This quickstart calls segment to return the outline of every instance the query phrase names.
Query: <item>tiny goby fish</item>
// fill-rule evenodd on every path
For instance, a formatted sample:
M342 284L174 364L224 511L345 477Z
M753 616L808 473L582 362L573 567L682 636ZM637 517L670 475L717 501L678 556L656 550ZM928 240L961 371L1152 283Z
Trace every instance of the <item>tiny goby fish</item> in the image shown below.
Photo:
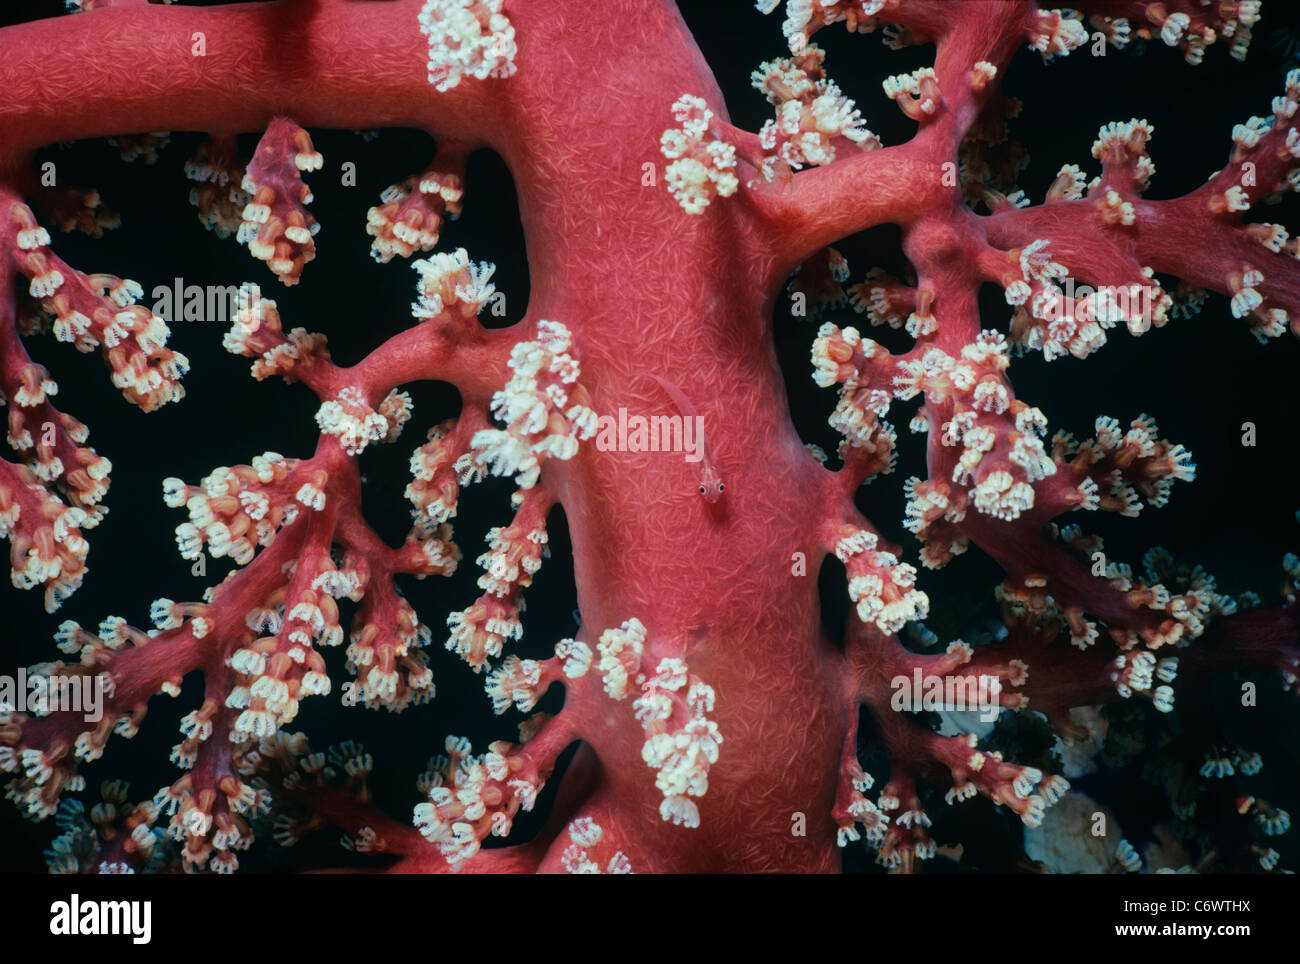
M725 486L713 462L710 449L703 435L703 424L693 407L679 388L672 383L654 374L650 375L671 398L683 417L694 420L700 431L702 448L701 473L699 485L699 494L711 504L716 504L725 491Z

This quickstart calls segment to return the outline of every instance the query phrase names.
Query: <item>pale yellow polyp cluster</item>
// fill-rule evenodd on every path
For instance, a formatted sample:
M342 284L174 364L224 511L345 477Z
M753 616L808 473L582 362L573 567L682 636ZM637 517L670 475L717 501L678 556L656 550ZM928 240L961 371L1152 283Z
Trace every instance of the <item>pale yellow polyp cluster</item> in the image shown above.
M322 433L334 436L345 453L351 456L359 455L371 441L391 441L397 438L411 413L411 401L406 393L390 392L377 410L369 408L359 388L348 387L341 390L336 398L323 403L317 413L316 420Z
M1161 712L1171 712L1174 704L1174 689L1169 685L1177 676L1178 659L1174 657L1158 660L1150 651L1141 650L1131 653L1121 653L1114 659L1111 677L1120 696L1126 698L1130 697L1134 691L1149 691L1155 708ZM1153 683L1157 677L1164 682L1152 688Z
M969 537L950 527L943 539L937 539L931 530L935 523L942 521L954 526L964 520L969 502L966 495L943 481L923 481L914 476L905 481L904 492L908 499L905 511L904 527L915 535L921 543L921 561L926 568L935 569L943 567L955 556L963 553L969 548Z
M278 530L294 520L302 507L318 510L324 508L328 476L324 470L307 467L299 472L300 460L286 458L276 452L267 452L254 458L251 464L217 468L197 486L186 485L181 479L170 477L163 481L164 503L173 508L186 507L190 519L176 528L176 541L184 559L197 559L205 546L215 559L226 555L241 566L251 561L257 545L269 546Z
M886 96L895 101L902 111L914 120L923 121L935 116L942 103L942 92L938 84L936 73L933 68L921 68L908 74L900 74L886 78L882 83L882 88Z
M769 153L759 168L767 181L774 178L781 164L796 170L807 165L827 165L836 158L834 139L840 136L865 149L879 148L880 142L866 127L852 100L845 96L835 83L826 78L822 66L824 51L811 44L805 53L795 58L781 58L764 63L751 74L751 85L764 94L775 109L775 118L766 122L759 135L762 148Z
M26 472L30 479L28 490L40 503L40 515L45 524L32 526L29 539L16 538L22 508L12 493L0 485L0 539L12 539L10 555L12 583L18 588L27 589L42 585L46 587L45 609L51 613L81 584L86 570L85 561L89 548L79 529L93 526L95 518L79 507L66 506L40 486L30 469L21 466L19 473Z
M189 774L155 794L152 805L160 815L170 815L166 834L174 840L185 844L181 856L186 869L191 872L205 868L219 874L231 874L238 868L238 859L232 851L249 849L254 837L247 821L268 813L270 806L269 791L254 788L232 777L222 779L220 795L210 792L193 792Z
M875 845L882 841L891 818L864 795L874 786L874 778L862 769L854 759L850 764L846 774L851 790L846 808L847 818L840 821L837 832L837 845L844 848L848 843L860 840L864 832L868 842ZM862 825L862 833L858 829L857 824Z
M446 741L446 756L435 758L421 780L420 787L427 795L428 801L415 806L414 823L428 841L436 845L452 869L457 870L480 849L480 842L489 835L505 837L509 834L513 819L519 810L531 811L545 782L527 758L527 750L502 741L493 742L483 756L472 756L470 742L450 735Z
M233 686L225 702L226 708L240 710L230 734L232 742L270 738L284 725L296 719L300 697L329 694L331 685L323 659L310 648L313 639L317 645L332 645L342 641L342 631L337 622L337 608L329 597L318 600L304 600L295 605L285 621L295 647L290 653L279 652L276 637L266 637L255 642L252 648L237 650L230 662L243 679Z
M25 204L13 203L6 212L15 233L14 267L29 278L28 294L39 301L41 309L53 319L52 330L57 340L71 342L84 353L100 347L111 369L111 381L129 401L147 412L185 397L180 381L189 369L188 358L165 347L171 332L163 320L136 302L144 293L139 283L107 274L85 275L60 261L49 247L52 239Z
M642 683L642 696L632 704L647 736L642 752L643 761L657 771L656 786L665 796L659 807L661 818L674 824L694 828L699 826L699 809L689 797L701 797L708 791L708 769L718 758L718 747L724 741L716 724L704 716L714 708L715 696L713 689L688 672L685 662L677 658L662 659L654 675ZM674 711L684 701L689 718L675 728L670 721Z
M241 189L249 199L242 212L242 220L235 234L237 242L246 246L253 257L266 263L273 273L286 285L297 284L303 265L315 258L314 236L319 232L319 225L304 207L314 199L301 178L301 173L321 170L324 157L313 147L310 137L305 130L296 127L291 133L294 167L292 180L265 182L259 180L252 162L240 183ZM254 162L258 160L262 151L271 149L260 144ZM268 128L267 137L276 129L277 120Z
M513 655L507 657L501 667L488 674L485 688L497 714L503 713L513 705L521 712L529 712L535 707L542 694L542 662L529 659L521 659Z
M898 8L904 0L786 0L786 18L781 27L792 53L801 54L807 49L809 36L820 26L843 22L849 31L866 33L876 29L875 16L883 11ZM780 4L782 0L757 0L754 7L764 14L771 14Z
M995 65L987 61L978 61L968 76L968 81L972 90L981 91L996 77L998 71Z
M223 338L223 346L229 353L255 358L250 373L259 381L278 374L288 382L296 379L307 369L329 358L326 336L298 327L292 329L287 336L283 334L276 301L262 297L259 286L247 282L239 288L237 307L232 319L230 329Z
M462 211L463 179L461 173L433 168L423 174L389 186L380 195L380 204L368 209L366 232L376 239L372 242L371 255L377 262L386 263L394 257L409 257L417 250L431 252L438 243L443 218L456 219Z
M853 327L840 328L828 322L822 325L812 347L813 379L822 388L840 383L840 393L836 408L827 422L845 437L838 452L844 458L850 451L869 460L870 469L881 474L891 472L896 461L895 448L897 437L894 427L882 419L888 410L893 393L891 388L873 385L866 370L875 358L889 358L875 341L865 338Z
M441 525L456 516L458 510L460 481L453 465L462 453L455 450L458 439L448 437L454 422L448 421L430 429L428 435L429 441L413 452L409 464L413 477L404 494L413 504L413 515L418 525L429 527Z
M602 828L590 818L577 818L569 824L568 831L571 842L562 855L561 864L569 874L633 874L630 861L621 850L612 854L603 872L595 857L604 835Z
M354 627L349 640L346 669L357 677L359 702L369 708L381 707L392 712L401 712L409 706L426 703L434 697L435 689L424 649L432 639L431 629L419 620L410 604L404 599L398 599L398 613L390 620L380 621L376 619ZM458 555L444 561L443 574L451 574ZM438 546L456 548L438 540L429 540Z
M685 93L672 106L673 115L680 128L666 130L661 137L661 152L671 162L664 171L669 192L688 214L701 214L715 196L730 197L740 185L736 173L735 147L719 139L706 140L714 116L702 98Z
M915 587L916 569L910 565L899 561L892 553L875 550L879 539L872 533L862 528L845 532L834 547L835 555L847 568L849 598L855 603L858 616L863 622L873 624L885 635L896 633L908 622L925 618L929 610L929 600L925 593Z
M1055 57L1067 55L1073 50L1087 43L1089 38L1088 31L1075 12L1066 10L1038 10L1036 16L1036 21L1029 31L1029 46L1039 52L1045 60L1049 61Z
M598 639L596 669L601 678L605 694L617 702L625 699L636 685L642 694L632 702L633 714L647 735L641 753L646 765L657 771L656 786L664 796L659 812L664 821L690 828L699 827L699 808L690 797L703 797L708 790L708 769L716 761L723 738L716 724L706 716L715 706L715 691L691 672L681 657L662 657L652 675L642 671L646 652L646 627L634 617L617 628L606 629ZM593 665L593 652L583 643L565 639L556 647L556 659L569 679L581 679ZM521 663L502 679L500 699L516 697L503 691L507 685L518 686L527 701L534 694L525 674L536 669Z
M645 626L637 619L633 618L624 622L620 628L606 630L599 639L596 649L600 656L597 668L601 674L605 693L613 700L622 700L626 696L629 679L639 671L646 637Z
M514 521L507 527L495 527L486 534L489 551L480 555L476 562L485 570L477 585L485 592L467 609L450 613L446 620L449 632L445 647L461 656L476 673L486 668L488 657L500 657L505 640L521 638L522 630L519 616L524 607L523 590L532 584L532 580L548 553L545 513L549 498L541 488L527 493L516 493L518 508ZM500 670L488 679L489 695L499 683L508 700L516 687L511 683L501 683ZM512 663L509 673L513 673L519 668Z
M567 461L577 453L578 443L595 433L597 414L586 404L587 394L578 381L581 369L571 353L572 340L568 330L561 322L538 321L536 340L517 343L508 362L513 374L503 389L494 394L491 407L498 419L506 423L506 429L483 429L473 436L474 461L498 476L514 475L520 489L531 489L538 481L542 462L549 457Z
M466 249L460 248L450 253L435 253L428 258L415 261L412 266L421 274L418 286L419 300L412 304L412 312L415 318L432 319L446 312L457 311L463 318L470 318L478 313L496 291L490 280L496 269L492 263L470 261Z
M1053 260L1047 239L1039 239L1006 254L1019 267L1021 278L1004 283L1006 302L1017 309L1013 321L1013 339L1024 348L1041 351L1048 362L1069 355L1084 359L1106 343L1105 331L1122 320L1134 336L1165 324L1174 302L1155 280L1153 268L1142 268L1138 279L1128 284L1090 289L1076 300L1067 298L1057 281L1070 275L1067 268ZM1118 226L1136 223L1133 205L1111 189L1097 194L1095 204L1104 222Z
M420 30L428 39L428 80L439 93L455 88L465 77L481 80L489 78L508 78L516 72L515 58L517 53L514 28L502 11L504 0L427 0L419 15Z
M814 381L823 386L841 383L841 397L830 423L844 434L850 446L875 445L888 441L892 456L893 431L878 418L887 412L892 398L907 400L923 393L932 404L953 404L953 416L941 426L940 444L962 448L952 474L953 483L970 487L969 496L927 487L908 505L909 527L919 535L937 519L961 520L968 505L997 518L1012 520L1035 505L1032 483L1056 473L1040 439L1047 425L1041 412L1013 398L1002 374L1009 365L1007 340L995 331L984 331L955 358L938 347L926 347L916 356L897 359L891 388L873 387L867 380L869 366L879 354L879 346L850 327L842 330L828 323L822 327L813 348ZM954 537L923 552L926 564L936 569L965 548L963 540ZM1005 437L1005 461L984 464ZM930 424L922 417L913 426L924 432ZM1009 413L1012 426L995 417ZM892 457L880 460L885 469L892 467ZM1046 269L1028 261L1030 270L1042 272ZM882 363L891 362L890 356L880 355ZM867 583L860 583L861 592L867 592Z
M1134 166L1134 173L1138 189L1144 191L1155 172L1155 165L1147 153L1146 144L1154 134L1154 127L1145 119L1134 119L1124 122L1112 122L1102 126L1091 148L1092 156L1104 164L1115 165L1131 161Z
M540 570L542 560L547 554L548 537L545 528L540 525L524 533L517 524L506 528L494 527L485 535L491 549L478 557L476 561L485 571L478 581L479 587L498 596L505 595L517 587L525 587L531 584L531 578Z

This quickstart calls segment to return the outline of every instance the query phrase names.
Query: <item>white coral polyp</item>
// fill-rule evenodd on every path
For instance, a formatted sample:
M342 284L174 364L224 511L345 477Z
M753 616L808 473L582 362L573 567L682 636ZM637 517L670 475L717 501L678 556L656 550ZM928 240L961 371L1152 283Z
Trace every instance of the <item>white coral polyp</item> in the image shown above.
M665 178L669 192L689 214L701 214L715 196L728 197L735 193L740 183L735 173L736 163L734 146L717 139L705 142L714 115L703 99L685 93L671 108L680 128L665 131L661 138L661 151L671 163L665 169Z
M646 627L633 617L617 628L603 631L597 645L599 660L597 668L602 677L605 694L618 702L627 698L631 684L640 685L642 695L632 702L633 714L646 733L641 759L656 772L655 785L664 796L660 809L662 820L690 828L699 827L699 809L688 797L702 797L708 792L708 768L717 761L723 738L716 723L705 716L714 709L716 698L713 688L692 674L681 657L663 657L649 678L641 665L646 654ZM592 654L583 644L565 640L557 648L556 657L566 661L565 672L570 678L585 674L592 662Z
M517 484L525 490L534 486L540 476L541 462L550 458L568 460L576 454L579 442L593 435L598 421L594 412L585 405L567 405L570 392L560 386L575 385L581 370L569 351L572 346L570 331L560 323L541 320L535 341L521 342L514 347L508 364L514 373L503 389L494 395L490 408L499 420L506 423L506 429L482 429L470 440L476 464L499 476L514 475Z
M1034 507L1034 491L1031 485L1017 480L1008 471L993 471L971 490L971 500L977 511L1005 521L1011 521Z
M515 58L517 51L514 27L502 12L503 0L427 0L418 16L421 32L427 36L429 48L428 80L441 93L456 87L464 77L479 79L511 77L516 71Z
M1037 16L1037 21L1028 32L1029 46L1040 53L1046 62L1057 56L1064 56L1087 43L1089 38L1088 30L1074 12L1067 10L1039 10Z
M769 153L762 166L767 176L779 167L778 160L796 170L808 165L830 164L837 157L833 138L844 137L861 148L874 149L880 146L878 138L864 126L860 113L834 82L819 75L824 53L812 45L800 60L782 58L765 63L751 74L751 86L764 93L775 109L775 118L767 122L760 132L760 144Z
M435 253L428 258L415 261L412 266L421 274L418 288L420 300L412 305L412 313L417 318L432 319L454 307L459 307L466 317L476 315L495 293L495 288L490 282L496 266L487 262L472 262L463 247L451 253Z
M390 433L390 426L387 418L370 408L358 389L349 387L341 390L337 399L326 401L317 412L316 420L322 432L336 437L345 453L351 456L359 454L370 442L384 439Z
M643 745L642 756L648 766L657 770L656 787L665 795L660 814L667 821L698 827L698 809L685 797L690 796L701 797L708 791L708 768L718 760L718 747L723 741L715 722L695 716L674 732L662 732L651 735Z
M646 634L645 626L637 619L633 618L624 622L619 629L609 629L602 633L597 645L597 650L600 655L598 670L602 675L605 693L612 699L621 700L626 696L629 676L637 671L640 665Z
M886 634L896 633L909 622L924 619L929 613L929 600L925 593L915 588L916 572L915 568L898 560L892 553L874 550L877 543L875 535L865 530L852 530L839 540L834 549L837 556L846 566L848 578L848 593L862 622L875 624L880 631Z

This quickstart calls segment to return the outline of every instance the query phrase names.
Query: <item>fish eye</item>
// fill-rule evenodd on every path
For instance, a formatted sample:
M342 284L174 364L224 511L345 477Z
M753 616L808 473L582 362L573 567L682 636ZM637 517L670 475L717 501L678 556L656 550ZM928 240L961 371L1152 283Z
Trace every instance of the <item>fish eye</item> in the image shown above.
M725 484L719 481L718 488L718 492L721 493L725 491Z
M707 493L706 487L703 485L699 485L699 493L702 495L706 495Z

